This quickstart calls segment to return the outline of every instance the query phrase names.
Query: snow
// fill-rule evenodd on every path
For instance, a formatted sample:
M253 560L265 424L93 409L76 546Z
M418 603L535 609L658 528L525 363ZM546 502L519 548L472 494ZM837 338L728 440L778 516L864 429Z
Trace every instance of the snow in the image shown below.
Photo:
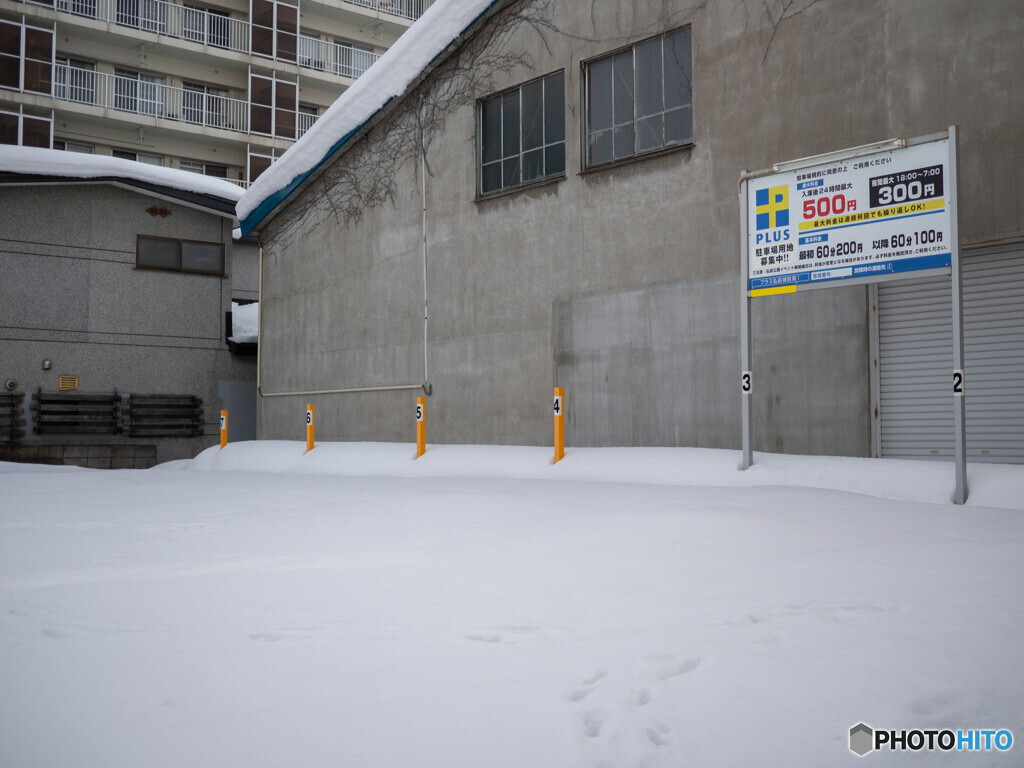
M949 463L758 455L752 469L739 472L739 452L689 449L570 449L562 463L550 465L550 448L434 445L416 461L412 444L319 444L308 455L300 442L237 443L147 471L0 465L0 765L31 766L417 766L770 766L836 765L851 760L846 733L858 721L885 728L1005 728L1024 735L1024 668L1019 661L1024 599L1024 466L970 465L968 506L949 504L954 472ZM876 765L931 765L935 755L885 752L867 757ZM972 766L1010 766L1015 750L971 755Z
M310 129L255 181L239 201L236 210L243 232L248 234L271 209L394 98L402 96L419 75L455 40L498 0L437 0L396 42L386 53L355 81L313 125Z
M258 342L259 302L242 304L232 301L232 335L229 340L236 343L254 343Z
M89 179L113 177L152 183L182 191L214 196L230 201L238 201L244 192L239 186L224 180L177 169L161 167L115 157L11 145L0 145L0 172L41 175L73 179Z

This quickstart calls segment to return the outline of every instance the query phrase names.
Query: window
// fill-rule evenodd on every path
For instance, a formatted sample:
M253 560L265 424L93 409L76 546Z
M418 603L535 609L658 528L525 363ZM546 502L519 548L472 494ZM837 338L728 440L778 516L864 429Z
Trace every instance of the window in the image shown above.
M692 142L692 73L690 28L686 27L642 42L622 51L585 63L586 123L586 168L656 151L666 147Z
M323 71L324 67L324 57L320 55L321 41L319 38L306 34L300 33L298 37L297 62L300 66L307 67Z
M219 275L224 275L224 249L223 244L144 236L140 235L137 238L137 268Z
M287 61L296 61L298 30L298 7L294 5L273 0L251 0L250 13L252 28L251 52Z
M55 139L53 143L53 148L59 150L70 152L86 154L94 154L94 149L93 145L77 142L59 139Z
M368 69L379 57L372 50L341 40L335 40L333 51L334 59L332 69L334 74L356 79Z
M54 94L56 98L80 103L93 104L96 100L96 80L95 63L57 56L56 61Z
M125 159L140 162L147 164L158 166L162 166L162 158L159 156L137 153L133 151L114 149L112 153L115 158Z
M123 26L128 26L147 31L162 33L167 31L165 4L155 0L116 0L116 23Z
M564 72L558 72L483 100L479 109L480 159L479 193L485 195L565 173L564 93Z
M296 137L297 84L273 78L250 74L250 128L252 132L292 139Z
M19 122L20 118L18 113L0 111L0 144L19 145Z
M29 26L16 22L0 21L0 87L4 87L50 95L53 65L53 31Z
M218 178L227 178L227 167L198 161L192 161L182 160L179 165L180 169L191 172Z
M141 74L137 72L115 68L114 89L114 105L116 109L126 111L155 116L161 116L164 110L163 97L163 78Z
M274 158L270 156L253 153L250 151L248 157L248 180L250 183L256 180L273 162Z
M57 0L57 9L61 11L72 13L72 14L92 18L97 18L97 0Z
M18 112L0 111L0 144L8 144L44 148L51 148L51 120L47 117L40 117L23 114L20 108Z
M202 8L185 3L182 10L182 17L183 37L188 40L223 48L230 48L230 18L229 13Z
M211 88L202 84L183 82L182 105L184 118L187 122L217 127L225 127L228 108L228 91Z
M31 117L28 115L22 115L22 136L21 145L26 146L45 148L50 148L51 144L51 120L47 118Z
M318 109L314 106L300 104L298 108L297 138L300 138L311 127L318 117Z

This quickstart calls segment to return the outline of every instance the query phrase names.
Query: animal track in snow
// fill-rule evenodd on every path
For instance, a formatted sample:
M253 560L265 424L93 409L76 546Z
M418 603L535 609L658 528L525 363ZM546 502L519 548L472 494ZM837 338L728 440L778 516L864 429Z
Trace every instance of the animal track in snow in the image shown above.
M584 714L583 723L585 732L588 737L594 738L599 736L607 718L607 711L603 709L593 709L588 711Z
M283 639L287 636L279 634L266 632L261 633L255 633L248 635L250 640L263 642L275 642Z
M488 631L462 635L465 640L495 644L518 642L526 637L537 634L545 628L540 624L514 624L503 626L494 631Z
M666 681L675 677L687 674L697 668L701 663L701 657L690 657L661 669L658 674L659 679Z

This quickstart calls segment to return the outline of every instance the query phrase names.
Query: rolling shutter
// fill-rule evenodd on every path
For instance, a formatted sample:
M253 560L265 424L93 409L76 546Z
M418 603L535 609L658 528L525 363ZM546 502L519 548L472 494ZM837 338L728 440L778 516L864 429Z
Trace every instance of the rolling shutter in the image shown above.
M954 454L952 375L952 314L948 277L879 284L880 431L882 457L952 458ZM1024 246L1020 244L963 252L966 445L968 461L1024 463Z

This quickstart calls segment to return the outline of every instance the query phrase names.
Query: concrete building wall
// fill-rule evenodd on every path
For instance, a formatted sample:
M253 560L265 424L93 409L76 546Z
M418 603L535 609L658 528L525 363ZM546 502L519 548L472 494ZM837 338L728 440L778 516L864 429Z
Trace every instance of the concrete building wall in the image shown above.
M566 386L569 445L688 445L739 447L738 324L740 293L738 176L742 170L893 137L930 134L955 123L961 127L961 236L965 243L1024 236L1023 111L1019 73L1024 70L1024 9L1014 0L984 2L915 0L801 3L779 18L779 4L718 0L700 4L639 0L632 4L515 3L505 13L539 13L541 23L518 25L506 43L522 63L493 74L492 90L473 94L476 99L562 68L566 76L566 177L557 183L476 201L476 105L468 103L448 114L444 130L428 147L429 343L428 441L542 444L551 440L551 386ZM398 168L394 203L364 208L360 219L290 229L310 197L301 197L263 229L263 393L411 384L424 381L419 161L411 156ZM852 287L755 301L755 447L788 452L865 455L870 451L868 290ZM694 138L692 147L598 171L580 173L581 61L684 25L692 25ZM326 439L412 441L414 390L266 398L260 401L264 438L300 438L305 401L317 403L318 434ZM335 163L355 168L363 146L357 145ZM439 86L435 76L423 87L428 103ZM390 129L386 119L369 138Z
M158 461L194 456L199 450L218 441L219 391L226 383L255 381L255 359L235 356L228 351L224 336L224 313L230 310L232 298L255 298L257 291L257 248L231 242L231 220L153 196L105 184L87 185L56 184L39 186L0 186L0 331L0 379L17 381L19 392L57 391L60 375L77 375L80 393L101 393L193 395L203 400L204 435L196 438L101 438L101 442L156 443ZM224 277L135 269L137 234L225 243L228 274ZM26 442L97 442L97 436L33 438L30 433ZM154 206L171 211L167 216L152 215L145 210ZM52 369L43 371L43 359L52 361Z

